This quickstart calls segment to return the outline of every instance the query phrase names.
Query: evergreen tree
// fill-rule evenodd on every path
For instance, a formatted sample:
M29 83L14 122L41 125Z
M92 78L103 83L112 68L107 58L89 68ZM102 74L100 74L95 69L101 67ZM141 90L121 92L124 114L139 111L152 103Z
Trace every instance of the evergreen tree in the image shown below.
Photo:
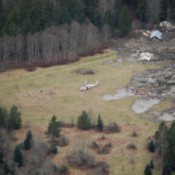
M6 128L6 125L8 117L8 113L6 109L7 108L0 107L0 129L2 127Z
M23 155L20 149L19 145L16 145L14 152L14 158L13 159L16 164L17 162L17 166L20 167L23 165Z
M4 158L4 156L3 149L2 151L0 147L0 165L3 164L4 159L3 161Z
M56 116L55 115L51 118L48 128L48 135L54 138L58 138L60 135L60 126L58 121L57 120Z
M152 171L151 170L150 165L147 164L144 171L144 175L152 175Z
M6 160L3 165L4 175L6 175L10 173L9 166Z
M165 150L163 151L165 152L164 156L164 160L168 160L170 164L173 171L175 170L175 148L174 150L175 146L175 136L174 138L175 134L175 122L173 122L167 133L166 140L166 144L167 146Z
M171 167L169 162L167 161L166 161L163 166L162 175L171 175Z
M124 5L121 10L121 12L119 18L119 31L121 36L125 36L126 35L130 32L132 28L131 25L131 21L127 6L125 5Z
M108 24L113 30L116 26L116 20L113 16L115 15L113 14L112 13L110 10L107 10L104 15L103 22L103 24Z
M150 152L154 152L156 148L154 143L152 139L148 144L148 149Z
M99 0L83 0L85 8L85 16L90 19L92 23L99 27L101 27L101 21L102 21L98 12L97 7L98 9Z
M167 135L168 131L168 128L165 124L165 122L161 122L159 125L158 131L155 133L155 136L156 146L158 149L159 154L162 156L162 160L163 162L166 156L164 155L166 154L168 149L167 141L168 133Z
M136 14L138 19L144 22L147 22L148 21L147 16L147 1L143 0L139 0L138 3L137 9L136 10Z
M97 130L101 132L103 131L103 122L100 115L98 117L97 126Z
M29 150L30 150L30 149L32 145L32 132L29 130L26 135L26 137L24 141L24 149Z
M154 169L154 164L152 159L150 162L150 168L153 169Z
M7 122L8 128L9 129L17 129L21 128L22 124L21 113L19 112L17 107L16 106L12 106L10 110L9 118Z
M86 111L82 111L82 113L78 118L77 124L78 128L83 130L87 130L91 128L91 121L89 116Z

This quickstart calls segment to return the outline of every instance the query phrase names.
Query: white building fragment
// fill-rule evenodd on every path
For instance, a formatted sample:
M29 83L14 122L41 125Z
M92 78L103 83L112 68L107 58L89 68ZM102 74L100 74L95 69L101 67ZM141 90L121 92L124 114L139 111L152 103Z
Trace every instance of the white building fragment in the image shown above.
M152 53L146 52L142 52L140 55L139 60L142 61L150 61L155 59L155 57Z
M155 30L153 31L152 31L150 35L150 39L157 39L162 40L162 32L158 31L160 30Z

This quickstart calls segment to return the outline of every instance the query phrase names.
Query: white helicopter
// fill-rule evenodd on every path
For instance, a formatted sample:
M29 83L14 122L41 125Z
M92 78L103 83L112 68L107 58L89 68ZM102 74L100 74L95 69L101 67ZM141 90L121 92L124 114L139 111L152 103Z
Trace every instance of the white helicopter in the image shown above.
M94 84L87 84L87 81L85 79L85 85L80 88L81 91L85 91L97 86L99 81L98 79Z

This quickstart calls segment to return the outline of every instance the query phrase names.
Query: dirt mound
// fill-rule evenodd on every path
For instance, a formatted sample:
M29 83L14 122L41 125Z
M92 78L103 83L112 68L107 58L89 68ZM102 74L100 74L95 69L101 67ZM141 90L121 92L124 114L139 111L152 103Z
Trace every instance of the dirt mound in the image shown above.
M75 69L75 73L83 75L92 75L96 73L92 70L88 69L77 69L76 71Z

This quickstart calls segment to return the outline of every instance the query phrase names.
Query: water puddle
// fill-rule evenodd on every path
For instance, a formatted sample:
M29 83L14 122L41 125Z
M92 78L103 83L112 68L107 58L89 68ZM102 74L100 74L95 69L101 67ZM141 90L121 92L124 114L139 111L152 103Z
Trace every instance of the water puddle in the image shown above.
M158 99L154 99L150 98L148 99L137 99L133 105L131 106L133 107L131 107L134 112L138 114L146 112L146 111L156 104L157 104L162 100Z

